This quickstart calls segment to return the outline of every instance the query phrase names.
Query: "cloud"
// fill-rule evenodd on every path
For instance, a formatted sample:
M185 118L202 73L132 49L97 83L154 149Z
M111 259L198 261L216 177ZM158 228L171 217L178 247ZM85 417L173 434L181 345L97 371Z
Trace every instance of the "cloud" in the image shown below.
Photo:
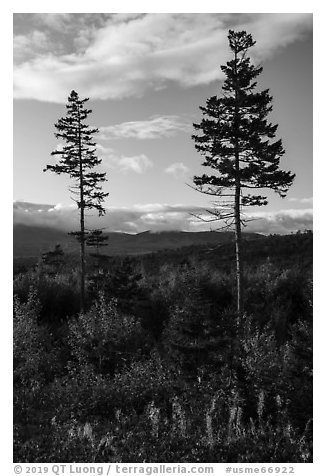
M244 29L251 32L257 43L253 51L253 57L260 60L268 58L280 48L299 39L312 28L312 14L203 14L169 14L123 14L111 15L93 14L85 18L79 14L70 14L65 17L51 17L52 14L34 14L34 23L40 29L41 23L48 36L48 47L46 51L36 52L31 57L27 47L25 56L21 47L14 71L14 98L27 98L60 103L66 101L67 92L75 88L83 95L98 99L113 99L144 95L146 91L164 88L172 82L182 87L188 87L210 83L224 77L218 66L228 59L227 33L229 28ZM61 37L55 25L64 22L64 28ZM25 41L19 38L21 44ZM31 33L25 33L26 37Z
M250 231L266 234L286 234L300 230L302 231L306 229L313 229L313 209L289 209L273 212L254 212L250 213L250 218L255 218L256 220L249 223L247 229Z
M55 205L41 204L35 204L27 202L17 201L14 202L13 219L14 224L21 224L33 226L44 226L53 227L69 231L74 228L78 228L79 219L78 210L75 204L72 204L68 206L64 206L60 204Z
M167 167L164 171L164 172L172 175L176 178L182 178L186 176L190 169L185 165L181 162L176 162Z
M99 138L103 140L122 139L130 138L142 140L147 139L155 139L174 136L179 132L187 132L190 128L190 124L183 121L177 116L173 115L169 115L165 116L154 116L147 120L139 121L126 122L110 126L104 126L100 127L100 131Z
M34 18L36 22L40 25L45 25L51 28L51 29L58 30L62 32L63 28L69 26L72 15L68 13L41 13L37 14L34 14ZM78 19L78 14L77 17Z
M47 53L62 55L72 53L77 55L84 52L93 40L97 30L105 25L107 20L111 18L113 14L71 13L37 13L33 14L29 13L14 13L14 41L16 36L32 36L34 31L40 32L49 39ZM24 58L14 56L15 62L18 63Z
M128 156L120 155L112 148L106 147L99 143L95 146L97 147L99 158L102 159L102 165L106 168L119 170L124 173L133 172L140 174L145 172L149 168L153 166L153 162L144 154L141 154L133 156Z
M130 207L109 207L105 216L100 218L93 212L88 213L87 222L88 227L98 227L105 228L109 231L116 231L134 233L142 232L150 229L154 231L171 230L185 230L192 231L197 229L196 220L191 214L194 213L199 213L204 210L199 207L181 205L151 204L137 204ZM56 205L46 205L32 204L24 202L15 202L14 207L14 224L21 224L56 227L68 231L78 229L78 208L74 205L64 206L60 204Z
M17 212L21 211L25 213L38 211L40 212L47 211L52 208L53 208L53 205L43 204L37 204L29 202L15 201L13 203L13 207L14 213Z
M289 201L294 202L300 203L305 204L303 203L312 204L313 200L313 197L306 197L304 198L289 198Z
M117 231L131 233L139 233L147 230L158 231L168 230L201 231L218 228L219 224L215 222L208 224L197 219L194 215L207 214L206 210L196 206L177 204L173 205L161 204L137 204L130 207L109 207L105 216L100 218L96 216L95 212L87 217L87 227L98 227L105 228L109 231ZM35 225L56 227L68 231L78 229L78 211L75 205L68 206L58 205L41 205L22 202L14 202L14 223L21 223L29 225ZM256 212L250 214L251 218L256 218L257 220L249 222L246 231L268 234L272 233L287 234L298 230L313 229L312 209L300 210L290 210L267 212Z
M38 30L34 30L34 31L26 35L15 35L14 37L13 46L14 56L17 62L24 58L29 57L31 58L37 55L39 55L45 52L49 46L47 35L45 33Z
M127 157L124 156L119 158L118 161L119 168L124 172L133 171L139 174L140 174L147 170L148 168L153 166L153 164L151 160L144 154L141 154L137 156Z
M119 170L124 173L133 172L140 174L146 172L149 168L153 166L153 162L144 154L140 154L135 156L131 156L117 155L113 150L109 148L106 152L102 153L101 157L103 166L110 169L115 169ZM105 148L101 147L101 151L105 150Z

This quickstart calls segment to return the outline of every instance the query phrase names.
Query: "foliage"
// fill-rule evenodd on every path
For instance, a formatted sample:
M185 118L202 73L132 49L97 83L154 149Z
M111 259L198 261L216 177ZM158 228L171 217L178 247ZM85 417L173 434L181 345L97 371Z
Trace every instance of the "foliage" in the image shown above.
M73 269L51 275L41 266L15 278L14 345L14 459L21 462L250 462L312 462L312 295L311 272L307 271L308 253L301 268L295 258L290 264L282 258L286 254L286 245L279 247L281 259L252 263L245 274L247 293L245 304L246 315L238 329L240 338L236 346L233 337L235 333L234 276L214 262L193 257L185 262L181 251L174 263L167 259L155 272L139 263L139 259L118 262L110 266L110 286L101 289L86 313L78 313L78 283ZM306 239L304 235L277 241L287 243L289 252L295 248L300 255ZM256 247L257 252L269 242L272 250L274 241L269 238ZM77 304L74 312L68 311L73 294ZM64 292L61 309L55 300ZM55 318L49 318L51 307L55 310ZM143 304L137 307L138 292Z
M73 90L68 98L67 109L67 116L59 119L55 126L57 130L55 137L66 142L63 146L58 148L52 152L51 156L60 156L59 162L54 165L47 165L44 171L48 170L58 174L66 174L76 182L69 190L78 198L73 200L77 203L80 214L80 227L79 231L69 233L76 237L80 243L81 256L80 269L81 276L80 283L80 294L81 310L84 311L85 301L85 244L87 237L87 232L85 229L85 210L96 209L100 217L105 214L105 209L103 203L108 194L101 191L102 183L106 181L106 173L96 172L93 169L101 164L102 160L96 156L96 144L93 139L93 135L99 130L91 127L84 122L92 111L86 108L85 104L90 98L80 99L77 93Z
M204 116L200 124L194 124L195 129L202 134L192 136L195 142L195 148L205 157L202 165L212 170L211 175L194 176L195 187L199 192L215 197L214 208L208 212L213 216L206 221L224 221L224 228L235 228L235 250L237 282L237 307L238 321L243 317L243 269L242 246L242 228L246 220L242 207L268 205L267 195L260 195L261 190L271 189L284 198L296 175L279 169L280 160L285 153L281 140L271 141L276 138L277 125L268 122L268 116L272 109L272 99L268 89L258 92L256 79L263 69L252 64L248 52L255 44L251 35L243 31L236 32L229 30L228 39L233 58L220 68L226 76L220 97L214 96L206 100L206 106L200 108Z
M39 370L42 362L42 352L40 331L37 325L38 311L38 302L35 292L31 292L28 297L26 304L21 304L16 296L14 303L13 349L14 361L14 381L19 382L19 386L28 387L38 386L39 382L40 374Z
M66 320L66 318L77 313L79 309L80 294L78 290L79 280L74 270L68 274L49 274L41 264L35 271L30 271L24 274L17 275L14 280L14 293L22 302L26 303L28 299L29 294L32 289L36 292L39 302L39 308L38 317L41 322L54 323Z
M163 337L167 353L171 359L175 361L178 367L185 375L197 376L198 372L203 373L215 371L230 360L230 354L232 350L232 340L234 337L234 320L231 312L216 310L218 309L214 302L205 297L203 292L195 288L191 296L187 299L182 307L176 307L171 314L170 320ZM214 298L218 302L218 293Z
M106 302L104 296L101 295L98 302L86 314L80 314L77 319L69 321L69 340L72 350L72 354L77 360L79 365L89 364L93 366L96 373L114 375L117 370L126 365L133 359L137 359L137 355L146 352L146 348L149 344L147 337L142 330L139 323L133 317L121 314L117 309L116 301L110 301Z
M271 188L282 196L285 195L294 178L290 172L284 172L279 169L279 162L285 152L281 140L270 142L276 135L277 125L273 125L266 120L272 109L272 99L268 89L260 92L256 91L256 78L262 73L262 67L258 67L252 64L247 51L255 45L251 35L244 31L236 32L230 30L228 35L229 45L234 57L220 68L226 77L222 89L221 97L214 96L207 100L206 107L199 107L205 116L200 124L194 124L195 129L202 132L202 135L194 135L195 147L204 157L203 165L214 170L214 175L209 176L205 174L194 178L195 185L202 191L220 198L224 196L229 197L238 185L240 189L258 189ZM241 196L241 206L255 206L267 205L267 196L246 194L244 190ZM229 218L235 218L229 206L226 211L215 212L216 218L220 218L229 222ZM231 188L229 194L223 195L224 188Z
M49 251L42 254L42 262L44 267L46 267L48 274L57 274L62 268L64 257L64 252L60 244L57 244L54 249Z
M52 152L53 156L62 156L57 165L47 165L45 171L49 170L57 174L67 174L76 181L76 186L71 190L78 198L77 204L80 210L96 208L101 216L105 212L102 203L108 194L101 191L100 184L105 181L105 173L93 172L92 169L101 164L101 159L97 158L95 154L96 150L96 144L93 140L92 136L99 130L91 127L84 122L92 111L84 106L90 98L80 99L77 93L73 90L68 97L67 110L67 116L59 119L55 126L58 132L54 133L56 138L65 141L66 144Z
M138 307L142 305L142 300L145 299L145 294L142 289L140 283L142 276L137 267L130 257L125 257L115 269L113 274L109 272L104 276L104 280L102 288L106 295L111 297L117 300L117 304L120 310L127 313L130 312L137 315Z

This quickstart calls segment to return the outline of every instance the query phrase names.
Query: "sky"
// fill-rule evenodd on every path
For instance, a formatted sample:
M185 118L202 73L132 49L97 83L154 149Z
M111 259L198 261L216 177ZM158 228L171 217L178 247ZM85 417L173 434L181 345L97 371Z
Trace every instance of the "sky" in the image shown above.
M258 89L269 88L273 99L273 111L270 116L271 121L279 125L277 138L282 138L286 153L281 162L281 168L296 173L296 178L285 200L268 191L269 206L247 210L248 216L257 219L250 222L245 230L266 233L285 233L312 228L312 120L313 110L312 91L312 14L296 13L267 13L126 14L14 13L14 222L61 227L68 230L78 225L78 213L68 190L69 178L42 171L48 165L56 162L50 154L58 145L54 125L65 113L65 104L72 88L82 97L89 97L89 107L94 111L89 117L89 123L100 129L96 137L98 155L103 160L99 171L106 171L108 180L102 188L110 194L105 203L107 215L99 220L94 212L87 217L90 226L106 227L108 231L121 231L132 233L175 229L193 231L219 228L217 223L204 223L193 216L212 206L208 196L196 192L192 187L192 178L205 172L200 154L195 150L191 135L194 131L192 124L201 121L199 106L205 105L206 99L220 92L224 77L219 67L231 57L227 40L228 29L247 30L257 42L250 55L255 63L263 66L263 72L258 79Z

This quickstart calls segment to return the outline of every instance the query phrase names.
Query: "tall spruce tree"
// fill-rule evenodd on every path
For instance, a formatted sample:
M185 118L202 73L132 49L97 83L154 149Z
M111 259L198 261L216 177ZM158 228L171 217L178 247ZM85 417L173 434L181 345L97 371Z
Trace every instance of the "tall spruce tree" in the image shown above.
M220 68L226 76L220 97L214 96L208 99L205 107L200 107L204 117L200 124L193 124L196 130L201 131L201 135L193 135L196 149L204 156L203 166L213 169L213 175L194 176L195 188L201 192L215 197L212 220L222 220L227 228L234 227L235 233L237 288L237 310L239 322L243 314L243 270L241 246L241 234L245 219L243 206L262 206L268 203L267 197L256 193L248 193L252 189L271 189L278 193L281 197L285 196L296 175L280 170L279 163L285 152L281 140L270 141L276 137L277 126L267 121L267 116L272 110L272 99L268 90L256 91L256 78L262 71L262 67L254 66L247 54L249 49L255 45L251 35L244 31L236 32L230 30L228 35L229 45L234 57Z
M71 91L66 107L67 109L67 115L59 119L55 126L58 132L54 136L66 143L63 147L52 152L51 155L57 155L62 156L56 165L47 165L44 171L49 170L57 174L66 174L74 180L74 185L69 189L76 197L74 200L78 206L80 218L80 230L72 233L78 240L80 244L80 254L81 280L80 302L81 312L84 312L85 300L85 244L87 237L87 232L85 229L85 210L90 209L96 209L100 217L105 214L105 209L103 206L104 198L110 194L102 192L102 184L106 179L106 174L93 171L93 168L101 164L101 160L96 155L96 144L93 139L93 135L98 132L98 128L92 128L84 122L92 111L86 108L85 104L90 98L80 99L76 91Z

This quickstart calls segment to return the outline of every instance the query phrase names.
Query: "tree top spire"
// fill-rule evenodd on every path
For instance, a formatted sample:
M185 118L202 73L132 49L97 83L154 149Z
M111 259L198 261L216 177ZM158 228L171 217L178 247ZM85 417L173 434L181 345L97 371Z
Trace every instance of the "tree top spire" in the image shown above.
M251 34L249 34L245 31L242 31L236 32L232 30L229 30L228 37L230 49L236 53L238 53L244 51L250 48L256 44L256 43L253 39Z

